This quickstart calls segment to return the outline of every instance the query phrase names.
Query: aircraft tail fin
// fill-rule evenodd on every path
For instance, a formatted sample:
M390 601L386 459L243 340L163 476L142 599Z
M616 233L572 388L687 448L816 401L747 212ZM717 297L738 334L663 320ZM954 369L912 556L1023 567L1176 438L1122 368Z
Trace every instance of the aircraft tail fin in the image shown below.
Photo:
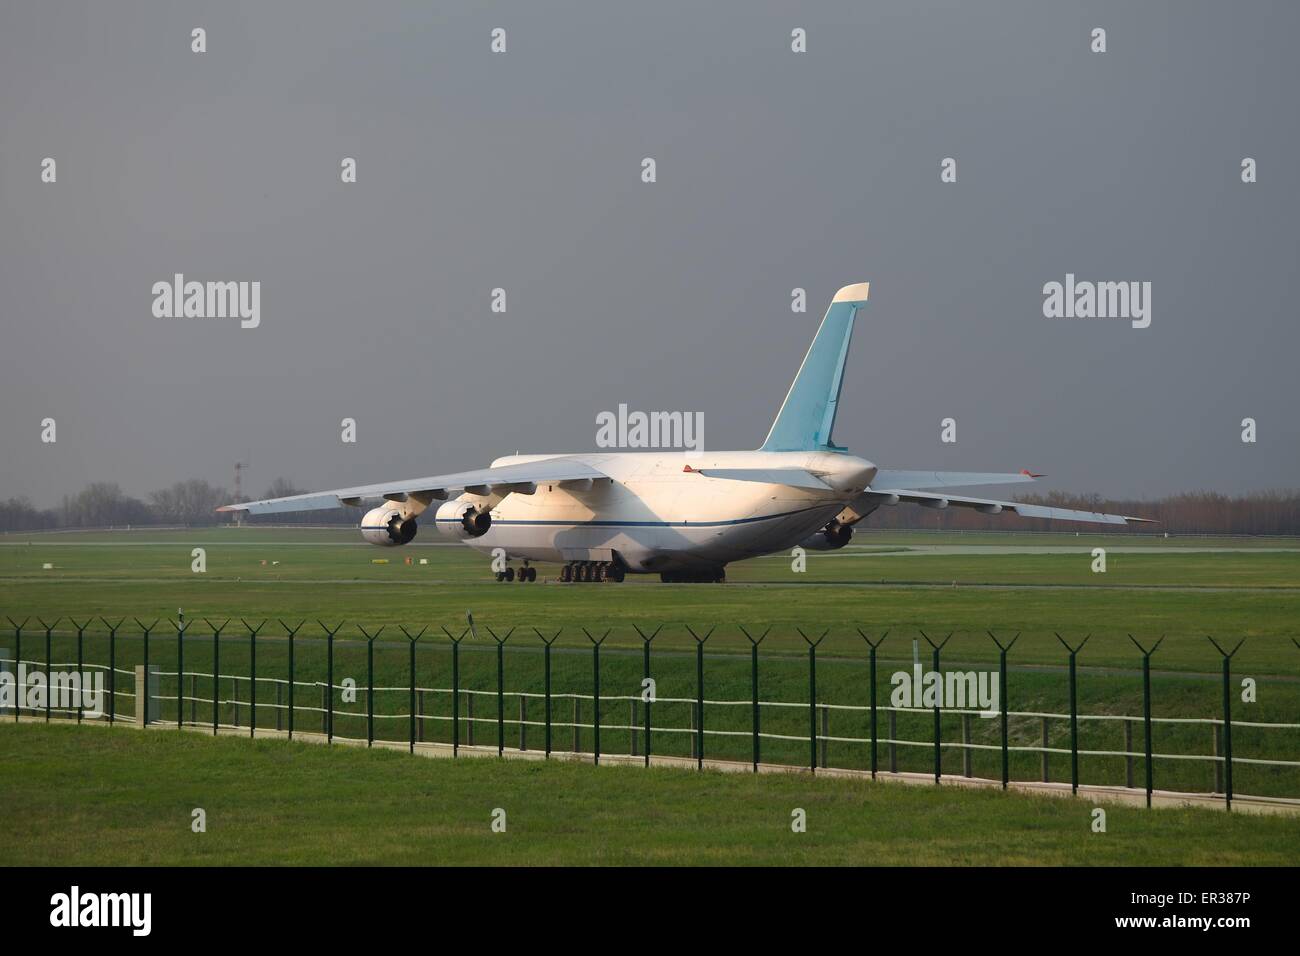
M760 450L765 451L844 451L833 443L832 435L844 371L857 310L866 304L870 283L863 282L841 288L836 294Z

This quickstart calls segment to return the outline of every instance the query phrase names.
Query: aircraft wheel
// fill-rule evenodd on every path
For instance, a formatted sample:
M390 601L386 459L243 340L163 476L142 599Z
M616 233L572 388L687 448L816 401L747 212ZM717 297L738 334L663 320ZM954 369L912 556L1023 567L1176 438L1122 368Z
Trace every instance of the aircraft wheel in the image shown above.
M573 571L572 565L567 564L562 567L560 575L560 579L562 583L569 583L572 581Z
M524 569L524 572L527 576L527 581L531 583L536 581L537 573L536 567L529 567Z
M513 567L507 567L504 573L504 580L508 582L513 582L515 579L515 571Z
M500 571L495 573L495 577L496 581L501 582L505 581L505 573Z

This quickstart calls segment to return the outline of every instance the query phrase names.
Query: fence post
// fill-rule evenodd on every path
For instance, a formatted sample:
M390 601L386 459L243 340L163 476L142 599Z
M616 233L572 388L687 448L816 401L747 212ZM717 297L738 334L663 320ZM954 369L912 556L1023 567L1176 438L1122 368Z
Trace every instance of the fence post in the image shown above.
M342 621L332 630L318 620L318 624L327 632L327 685L325 689L325 698L324 729L327 739L327 743L332 743L334 723L333 717L334 697L334 636L345 625Z
M1125 773L1126 787L1130 789L1134 788L1134 769L1132 751L1132 720L1127 718L1123 721L1124 735L1125 763L1126 767Z
M1069 653L1069 692L1070 714L1071 752L1071 777L1072 793L1077 795L1079 782L1078 773L1078 715L1077 698L1076 661L1077 653L1085 646L1091 635L1086 636L1079 646L1072 648L1057 632L1056 637Z
M489 633L497 644L496 664L497 668L497 717L498 731L497 735L498 749L498 757L503 756L504 750L504 646L513 632L513 627L502 637L498 637L492 629L488 626Z
M372 748L374 737L374 684L373 653L374 643L386 627L382 626L372 635L358 624L358 629L366 640L367 646L367 746Z
M753 771L757 774L761 757L760 740L760 717L758 655L758 647L770 632L770 627L764 631L756 640L744 627L740 626L742 632L751 643L751 708L752 758Z
M821 750L821 761L820 766L824 768L829 767L828 756L829 716L830 710L828 705L823 705L821 709L821 736L820 740Z
M453 636L444 625L442 629L452 643L452 707L453 711L452 720L452 741L453 757L458 756L460 737L459 650L459 645L469 631L468 627L462 632L459 638Z
M699 743L696 732L699 723L698 716L698 702L692 701L689 708L689 728L691 732L689 736L690 744L690 756L693 760L698 759L698 747Z
M697 644L696 664L697 678L697 706L698 716L696 730L696 750L697 768L702 770L705 752L704 739L704 645L715 629L711 627L703 637L698 636L693 629L687 626L687 630L695 640Z
M327 736L327 742L329 739L329 711L331 695L327 684L320 684L321 696L321 733Z
M629 727L630 743L629 756L637 757L638 745L638 702L636 698L632 698L629 702Z
M255 629L241 618L241 622L249 631L250 657L250 674L249 681L250 691L249 716L250 738L255 738L257 722L256 717L257 713L256 660L256 637L266 623L265 618Z
M809 666L809 716L810 770L815 771L818 765L818 759L816 705L816 648L829 631L825 629L815 642L805 634L800 627L797 630L808 646Z
M143 665L147 673L150 669L150 635L151 631L158 623L157 619L146 626L137 618L135 621L137 625L141 627L143 634ZM146 707L145 712L145 723L147 724L151 718ZM139 698L136 699L137 710L139 710ZM47 695L47 720L48 718L48 706L49 700ZM47 630L47 655L48 653L48 632ZM137 723L139 719L139 714L137 714Z
M1041 717L1041 778L1042 782L1049 782L1050 778L1049 765L1049 754L1047 749L1049 745L1049 718Z
M183 612L178 608L177 635L177 728L181 729L184 724L184 655L183 644L184 634L190 623L184 621Z
M1143 655L1143 696L1144 718L1145 761L1146 806L1150 808L1152 804L1153 778L1150 677L1150 658L1164 640L1163 636L1148 651L1129 634L1130 639Z
M144 729L149 722L157 719L159 715L159 705L158 696L160 679L158 665L136 665L136 726Z
M897 756L897 711L891 707L888 712L889 758L889 771L892 773L898 773Z
M1230 663L1232 658L1244 642L1244 637L1231 652L1224 651L1212 637L1207 637L1223 657L1222 665L1223 683L1223 760L1225 806L1226 810L1231 811L1233 789L1232 745L1231 726L1231 685Z
M220 635L229 622L229 618L220 625L215 625L205 617L204 622L212 629L213 641L212 707L212 731L214 736L218 735L219 719L219 701L220 693L219 689L220 659Z
M77 630L77 663L78 681L82 680L81 676L84 672L84 631L93 620L88 618L85 624L78 624L74 619L68 618ZM78 695L77 706L77 722L81 723L83 719L83 711L84 691ZM15 681L17 672L15 667Z
M878 641L874 643L860 627L857 632L869 646L870 715L870 733L871 737L870 754L870 766L872 778L876 779L877 769L878 724L877 719L877 659L876 650L888 635L888 629L883 633Z
M37 619L45 631L46 673L45 711L45 719L48 724L51 719L51 712L53 693L52 676L53 672L52 659L52 630L63 618L57 618L48 625L42 618Z
M1001 716L1000 721L1002 788L1007 790L1009 779L1008 718L1007 659L1007 653L1018 639L1020 632L1004 647L991 630L987 634L999 649L999 691Z
M655 694L651 693L650 689L653 685L651 677L650 658L651 643L663 626L656 627L654 631L648 635L637 625L633 625L643 640L643 673L642 698L645 704L644 731L645 736L644 765L650 766L652 748L651 735L651 707Z
M417 691L417 704L418 714L417 729L418 741L422 743L425 741L425 693L422 689Z
M300 621L298 625L291 629L281 619L280 624L287 631L288 675L287 698L287 730L289 739L293 740L294 728L295 661L294 647L296 634L306 621Z
M534 628L535 632L544 645L544 682L545 704L545 756L549 759L552 747L552 711L550 654L551 646L558 638L563 629L558 629L550 639L546 638L540 631Z
M21 649L22 649L21 636L23 628L31 618L25 618L21 624L8 617L7 619L14 628L15 636L14 675L15 682L14 721L19 722L22 701L26 694L26 688L17 686L18 674L22 658ZM112 678L113 671L110 663L110 724L112 720L113 701ZM112 659L112 638L113 630L110 630L110 662Z
M416 643L427 630L427 626L423 628L413 637L403 624L398 626L408 641L408 661L409 695L408 708L409 718L408 722L409 752L413 754L417 735L416 649ZM424 738L423 705L423 691L419 695L419 738L422 742Z
M600 639L596 640L584 626L583 630L593 644L593 725L594 763L598 765L600 760L601 749L600 730L600 707L601 703L600 690L600 674L599 655L600 647L610 632L608 628Z
M934 709L934 776L936 784L940 783L941 775L941 714L942 692L936 695L936 705ZM940 667L940 652L953 635L951 631L942 642L936 644L921 630L922 635L931 646L933 650L932 658L934 674L942 682Z
M967 713L962 713L963 766L963 776L970 779L973 775L971 742L972 744L971 721L971 715Z
M1211 728L1212 732L1212 754L1215 758L1214 765L1214 793L1224 793L1224 769L1222 761L1222 724L1213 724Z

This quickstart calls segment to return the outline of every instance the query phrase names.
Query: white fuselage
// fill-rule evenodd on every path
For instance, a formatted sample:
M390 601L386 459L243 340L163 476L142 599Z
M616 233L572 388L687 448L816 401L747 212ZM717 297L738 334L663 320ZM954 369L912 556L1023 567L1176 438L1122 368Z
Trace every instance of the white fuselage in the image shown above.
M493 467L560 457L591 464L610 477L589 483L538 484L532 494L513 492L491 506L491 528L484 534L464 542L487 553L502 548L508 557L538 561L621 561L634 573L714 566L794 547L825 526L870 483L877 469L869 461L846 454L823 452L744 452L708 452L618 453L564 456L510 456L493 461ZM824 491L777 484L706 477L697 468L802 469L819 476L829 486ZM439 532L454 534L458 519L438 514ZM468 493L456 500L468 503L484 500Z

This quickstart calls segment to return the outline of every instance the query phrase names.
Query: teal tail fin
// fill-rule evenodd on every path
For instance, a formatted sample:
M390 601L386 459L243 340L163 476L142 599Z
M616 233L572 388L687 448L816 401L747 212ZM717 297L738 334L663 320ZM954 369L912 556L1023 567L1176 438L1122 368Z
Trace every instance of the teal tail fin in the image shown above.
M839 289L831 304L760 450L765 451L844 451L833 443L832 434L856 313L867 302L869 283L859 283Z

